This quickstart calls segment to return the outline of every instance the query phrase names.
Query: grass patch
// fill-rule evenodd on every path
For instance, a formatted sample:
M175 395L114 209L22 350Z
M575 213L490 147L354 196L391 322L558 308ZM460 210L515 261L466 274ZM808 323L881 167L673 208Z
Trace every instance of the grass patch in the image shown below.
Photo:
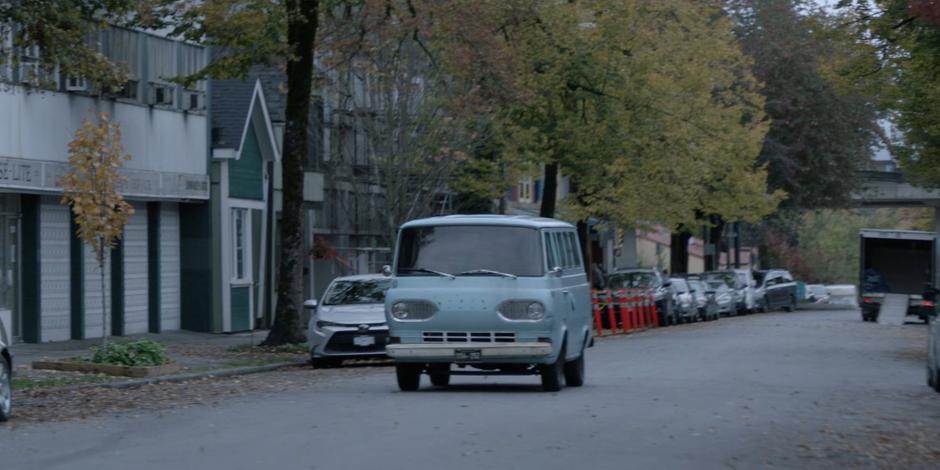
M109 342L104 347L92 346L92 356L88 358L80 358L81 361L102 364L135 367L149 367L165 365L171 362L165 348L162 344L155 341L145 339L131 342Z
M69 377L29 378L22 377L20 378L13 378L12 382L14 390L26 390L33 389L52 388L91 383L98 383L110 381L110 377L90 375L85 375L81 376Z
M277 346L255 346L248 344L242 344L233 346L228 349L229 352L242 354L249 353L282 354L309 354L309 345L306 343L288 344Z

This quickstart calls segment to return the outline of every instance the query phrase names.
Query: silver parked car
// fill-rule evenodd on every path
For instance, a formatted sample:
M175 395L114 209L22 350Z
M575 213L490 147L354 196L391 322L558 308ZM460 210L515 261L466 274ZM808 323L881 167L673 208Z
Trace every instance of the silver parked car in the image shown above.
M736 304L733 292L722 276L711 276L709 277L704 277L703 282L705 283L707 290L706 292L714 297L719 315L730 316L736 313Z
M9 350L9 346L10 342L4 324L0 320L0 422L7 421L11 415L12 407L12 356Z
M717 320L720 316L717 303L713 294L709 294L705 283L698 279L689 279L688 283L695 300L695 304L699 314L699 318L704 321Z
M388 337L388 329L385 318L384 305L386 291L391 287L392 280L379 274L342 277L337 278L330 284L319 303L315 300L308 300L306 306L315 308L308 325L308 335L312 365L316 367L339 365L343 359L376 356L384 356Z
M677 309L678 323L689 323L698 319L698 310L694 296L688 284L684 278L671 278L669 281Z

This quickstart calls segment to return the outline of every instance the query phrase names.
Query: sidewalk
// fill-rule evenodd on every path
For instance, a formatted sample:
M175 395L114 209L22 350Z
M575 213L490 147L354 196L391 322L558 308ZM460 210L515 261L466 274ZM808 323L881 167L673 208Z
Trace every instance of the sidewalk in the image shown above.
M181 367L180 375L301 361L307 358L304 348L297 348L297 352L278 353L249 350L249 346L257 345L266 338L268 330L257 330L253 332L229 334L214 334L185 331L176 331L157 334L143 334L109 338L109 342L122 342L149 339L163 344L172 360ZM101 383L127 381L128 377L115 377L102 375L31 369L31 362L39 360L59 360L79 356L91 356L91 347L102 344L100 339L88 339L35 344L19 343L13 344L14 377L20 387L52 387L91 383ZM246 348L233 350L238 345Z

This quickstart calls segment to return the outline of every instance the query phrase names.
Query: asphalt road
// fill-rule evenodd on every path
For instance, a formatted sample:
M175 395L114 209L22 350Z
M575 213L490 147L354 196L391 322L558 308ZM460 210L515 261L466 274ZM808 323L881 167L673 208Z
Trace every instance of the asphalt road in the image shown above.
M587 385L554 393L541 392L536 377L455 377L449 389L432 389L424 377L422 391L399 393L390 368L368 368L357 374L337 374L336 379L306 383L304 378L323 371L297 370L294 383L279 391L251 394L209 406L101 417L75 422L39 424L0 429L0 469L88 469L111 468L158 469L259 469L266 468L313 469L447 469L806 468L858 467L929 468L940 464L940 396L924 385L925 328L921 325L887 326L861 322L856 311L803 311L757 315L656 330L632 336L602 339L589 351Z

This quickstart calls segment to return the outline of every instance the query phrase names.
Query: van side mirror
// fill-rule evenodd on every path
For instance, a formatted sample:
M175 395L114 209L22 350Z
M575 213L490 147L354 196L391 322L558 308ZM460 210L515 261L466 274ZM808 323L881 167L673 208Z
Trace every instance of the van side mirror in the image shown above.
M318 303L316 299L309 299L305 301L304 302L303 307L306 309L316 309L318 305Z
M549 272L549 274L555 277L561 277L563 270L560 266L554 266Z
M385 265L382 267L382 271L381 271L384 276L388 277L392 275L392 270L390 265Z

